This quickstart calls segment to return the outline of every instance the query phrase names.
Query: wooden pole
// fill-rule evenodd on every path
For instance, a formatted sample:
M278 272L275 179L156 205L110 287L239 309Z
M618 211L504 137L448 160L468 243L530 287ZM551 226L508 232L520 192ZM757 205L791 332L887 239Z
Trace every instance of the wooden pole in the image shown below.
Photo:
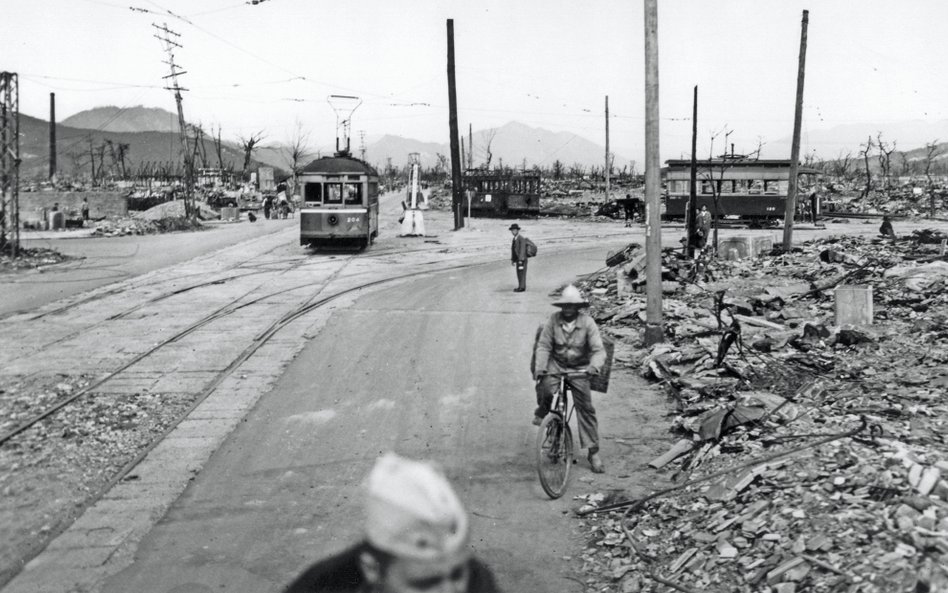
M693 257L696 245L697 225L696 219L697 213L697 207L696 203L697 195L697 170L696 155L697 121L698 87L696 84L693 93L693 121L690 174L690 188L687 217L688 223L686 231L687 248L686 252L688 257Z
M57 157L56 126L55 103L55 93L50 92L50 113L49 136L49 180L55 181L57 170Z
M453 19L447 19L447 67L449 102L449 113L450 143L452 170L452 201L456 231L464 226L463 213L461 209L461 186L462 182L457 111L457 105L455 75L454 32Z
M605 97L605 167L604 171L605 185L605 200L609 202L610 188L610 149L609 126L609 109L608 94Z
M792 246L793 221L795 216L798 187L798 175L803 98L808 19L808 10L804 10L802 16L800 48L799 52L797 86L795 103L794 124L791 150L788 192L786 203L783 240L783 251L790 251Z
M657 34L658 20L657 0L644 0L645 19L645 101L646 105L645 124L646 166L645 174L646 224L646 326L644 338L645 345L649 346L663 341L661 267L660 161L659 150L659 93L658 38Z
M468 153L468 169L473 169L474 148L473 139L472 128L472 124L469 123L469 130Z

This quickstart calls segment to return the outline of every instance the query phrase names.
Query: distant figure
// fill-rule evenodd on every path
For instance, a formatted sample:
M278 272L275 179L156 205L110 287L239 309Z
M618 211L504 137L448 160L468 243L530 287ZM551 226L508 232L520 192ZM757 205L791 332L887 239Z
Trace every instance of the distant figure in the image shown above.
M284 593L417 593L423 591L461 593L497 593L498 589L490 569L476 558L472 549L469 517L445 476L433 464L411 460L389 453L378 459L365 482L363 537L360 542L336 555L318 562L307 569L286 589Z
M880 227L879 231L882 236L890 239L895 240L896 237L893 226L889 217L887 215L883 217L883 221Z
M818 214L818 204L819 200L818 195L816 188L814 188L809 195L810 206L811 220L813 224L817 224Z
M263 204L264 216L266 219L270 219L270 214L273 204L273 197L270 195L266 195L263 200Z
M84 225L89 219L89 204L87 198L83 198L81 206L81 214Z
M698 247L703 249L706 245L711 232L712 218L710 213L708 210L706 205L702 205L701 209L697 216Z
M512 291L516 292L524 292L526 288L527 260L527 249L526 240L524 236L520 234L520 226L515 223L508 227L513 236L511 247L511 262L516 268L516 272L518 283L518 287Z
M59 210L59 206L58 202L57 202L53 204L51 211L54 212L58 212Z
M627 194L624 200L622 200L622 206L624 211L625 221L625 227L631 227L635 214L635 205L636 201L631 196L631 194Z

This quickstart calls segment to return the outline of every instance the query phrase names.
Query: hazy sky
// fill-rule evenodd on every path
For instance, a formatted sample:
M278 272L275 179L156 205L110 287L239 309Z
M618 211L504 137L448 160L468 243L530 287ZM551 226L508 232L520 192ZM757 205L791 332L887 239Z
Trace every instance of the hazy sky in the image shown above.
M289 139L298 120L320 146L333 144L335 117L325 98L330 94L358 95L365 101L353 116L356 148L360 129L370 138L389 133L430 141L447 142L446 18L454 18L460 122L480 130L513 120L550 130L573 132L602 144L604 137L603 101L610 95L612 145L619 155L641 160L644 140L644 48L641 0L410 0L266 0L257 5L233 0L0 0L5 10L0 29L3 50L0 68L19 73L21 112L48 119L48 92L56 92L58 119L98 105L175 107L172 94L162 88L168 71L161 43L153 36L152 23L164 23L181 34L176 59L186 71L184 112L189 121L222 126L225 138L264 130L273 143ZM727 126L739 152L753 150L759 136L768 143L791 135L802 9L810 9L803 132L848 123L948 119L948 74L942 64L948 53L948 3L943 0L818 0L660 0L659 5L659 46L662 158L676 158L690 149L692 86L699 85L699 150L706 154L711 134Z

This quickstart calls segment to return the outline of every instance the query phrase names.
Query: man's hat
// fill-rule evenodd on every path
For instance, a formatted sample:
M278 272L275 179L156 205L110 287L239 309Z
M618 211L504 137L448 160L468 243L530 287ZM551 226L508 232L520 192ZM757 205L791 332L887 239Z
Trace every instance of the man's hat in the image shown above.
M468 545L469 524L467 515L445 476L431 464L402 458L392 452L378 459L365 482L366 500L366 535L369 542L379 549L402 558L429 560L454 554Z
M515 223L511 225L510 226L508 230L520 230L519 224Z
M588 302L583 296L577 287L571 284L564 289L559 300L554 302L553 304L560 307L567 306L572 306L585 307L590 306Z

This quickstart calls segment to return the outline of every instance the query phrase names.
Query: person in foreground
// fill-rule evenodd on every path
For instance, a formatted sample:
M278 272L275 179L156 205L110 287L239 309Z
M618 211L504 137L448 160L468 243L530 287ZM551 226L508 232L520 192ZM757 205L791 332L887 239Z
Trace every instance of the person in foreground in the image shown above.
M596 323L590 316L580 310L590 305L575 286L569 285L563 291L559 300L553 304L561 309L549 318L540 332L535 351L535 378L537 382L537 407L533 424L538 426L549 411L554 391L558 388L559 378L550 373L583 372L590 374L599 374L606 361L606 352ZM604 473L604 467L599 455L598 423L595 410L592 403L590 382L588 377L567 379L572 386L574 403L578 416L580 444L581 448L588 447L588 459L593 473Z
M394 593L438 592L443 593L495 593L499 592L491 571L474 557L471 549L468 516L444 475L429 463L406 459L391 453L379 458L365 482L365 525L363 541L337 555L316 563L304 572L286 589L286 593L321 592Z

